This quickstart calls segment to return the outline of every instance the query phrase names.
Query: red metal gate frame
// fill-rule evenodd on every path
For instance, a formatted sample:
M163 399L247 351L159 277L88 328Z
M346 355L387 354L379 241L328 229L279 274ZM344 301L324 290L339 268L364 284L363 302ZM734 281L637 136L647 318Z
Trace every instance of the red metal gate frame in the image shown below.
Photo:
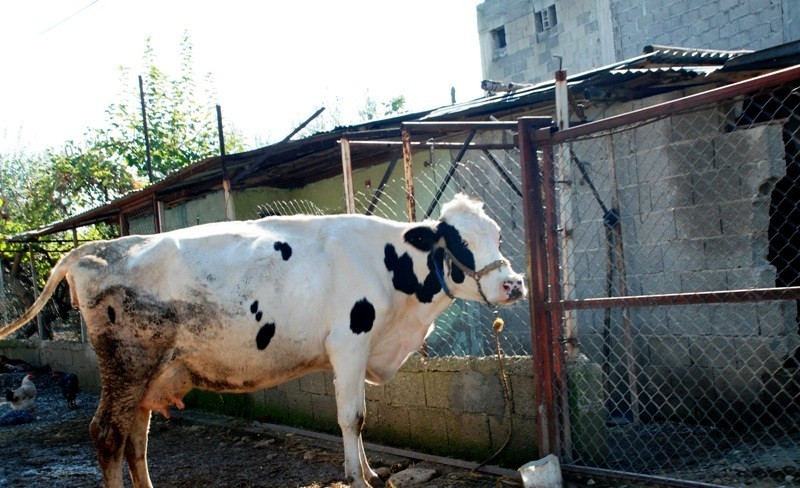
M800 300L800 287L771 288L570 300L563 300L560 286L557 225L555 212L556 202L553 151L555 145L594 134L602 135L621 127L687 111L699 106L722 101L764 89L800 80L800 64L719 88L556 132L546 117L523 117L518 120L518 133L528 256L528 274L530 285L530 312L537 421L536 437L540 456L554 454L569 464L571 457L569 414L567 400L565 360L562 345L562 315L565 310L601 308L620 308L781 300ZM714 485L670 478L563 464L564 471L580 476L620 479L666 486L707 487Z

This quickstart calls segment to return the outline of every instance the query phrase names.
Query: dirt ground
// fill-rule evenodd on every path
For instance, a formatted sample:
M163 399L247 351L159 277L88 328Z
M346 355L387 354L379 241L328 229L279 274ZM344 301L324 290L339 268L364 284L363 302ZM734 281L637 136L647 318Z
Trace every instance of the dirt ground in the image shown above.
M151 478L155 486L182 488L219 487L285 487L344 488L342 444L270 429L256 423L190 412L168 421L155 413L151 426L148 456ZM6 425L19 419L6 403L0 405L0 486L48 488L100 487L102 483L87 428L97 404L97 396L81 392L78 398L78 408L69 410L57 384L46 374L39 374L36 380L38 393L32 422L16 425ZM383 453L367 452L373 468L385 467L392 474L411 466L436 469L435 479L418 486L430 488L516 486L503 483L498 476L471 473L467 470L438 464L424 463ZM24 373L0 374L1 389L19 386Z
M188 411L174 415L169 421L154 413L149 439L148 459L152 481L156 487L192 488L219 487L270 487L345 488L341 440L335 439L320 439L282 428L245 420ZM103 486L87 427L97 406L97 396L82 391L78 397L78 408L70 410L55 381L46 373L37 375L36 382L38 393L33 414L12 411L5 401L0 401L0 487L74 488ZM772 462L778 462L778 476L749 470L747 466L767 466L763 461L743 458L736 450L728 458L671 475L686 480L701 480L714 485L755 488L797 488L798 476L783 476L789 466L799 466L798 452L768 453ZM415 486L426 488L467 487L479 488L522 486L518 482L501 475L477 474L465 469L392 455L367 449L372 468L384 468L382 486L388 475L413 467L434 469L437 474L429 481ZM570 479L564 484L568 488L620 488L636 485L602 480L583 480L578 485ZM25 373L0 373L0 390L18 387ZM20 420L31 420L26 423L11 425ZM505 469L505 475L514 473Z

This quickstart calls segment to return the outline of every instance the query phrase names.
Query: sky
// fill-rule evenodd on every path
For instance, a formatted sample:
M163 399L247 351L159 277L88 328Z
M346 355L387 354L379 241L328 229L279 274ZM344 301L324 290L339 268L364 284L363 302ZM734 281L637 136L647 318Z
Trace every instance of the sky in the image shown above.
M28 0L0 3L0 154L22 150L32 152L61 147L68 139L81 140L85 129L105 127L105 108L121 99L121 67L130 68L129 86L137 86L148 36L157 56L156 67L177 76L181 39L187 33L193 48L194 71L198 79L210 73L226 126L241 132L248 147L280 140L323 105L330 109L338 103L343 121L353 122L368 96L380 103L402 94L410 111L429 109L450 104L450 88L455 86L457 102L480 97L481 67L475 8L482 0L342 0L338 1L312 0L268 1L246 0Z

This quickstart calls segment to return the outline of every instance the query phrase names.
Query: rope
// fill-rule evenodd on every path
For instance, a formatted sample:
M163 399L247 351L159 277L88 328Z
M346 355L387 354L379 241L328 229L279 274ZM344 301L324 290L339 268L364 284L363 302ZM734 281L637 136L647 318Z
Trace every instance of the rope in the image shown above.
M492 326L494 335L495 347L499 368L499 375L503 390L503 396L505 404L505 415L509 426L508 435L505 441L499 449L487 459L471 470L472 474L495 459L507 448L510 443L513 432L513 420L512 409L513 405L508 377L505 371L503 360L503 352L499 340L499 333L504 329L504 320L499 317L494 319Z

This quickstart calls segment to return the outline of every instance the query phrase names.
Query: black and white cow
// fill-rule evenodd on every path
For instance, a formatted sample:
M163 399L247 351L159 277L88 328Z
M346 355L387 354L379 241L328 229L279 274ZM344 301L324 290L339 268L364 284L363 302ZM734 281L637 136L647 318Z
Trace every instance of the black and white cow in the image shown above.
M271 387L314 371L334 370L338 419L343 435L346 477L357 487L367 487L376 474L369 467L360 436L365 419L365 381L380 384L389 381L411 353L420 348L436 317L450 305L454 297L506 306L528 294L521 275L514 272L500 252L500 227L484 213L481 203L460 194L443 206L440 221L402 223L359 215L271 217L259 220L215 223L158 234L87 243L65 256L53 269L39 299L18 320L0 330L1 339L31 320L41 309L63 277L68 281L73 305L80 308L99 361L102 385L99 406L89 426L106 487L122 487L121 459L126 457L134 487L151 487L145 452L151 411L168 415L169 406L183 407L182 397L192 388L222 392L246 392Z

